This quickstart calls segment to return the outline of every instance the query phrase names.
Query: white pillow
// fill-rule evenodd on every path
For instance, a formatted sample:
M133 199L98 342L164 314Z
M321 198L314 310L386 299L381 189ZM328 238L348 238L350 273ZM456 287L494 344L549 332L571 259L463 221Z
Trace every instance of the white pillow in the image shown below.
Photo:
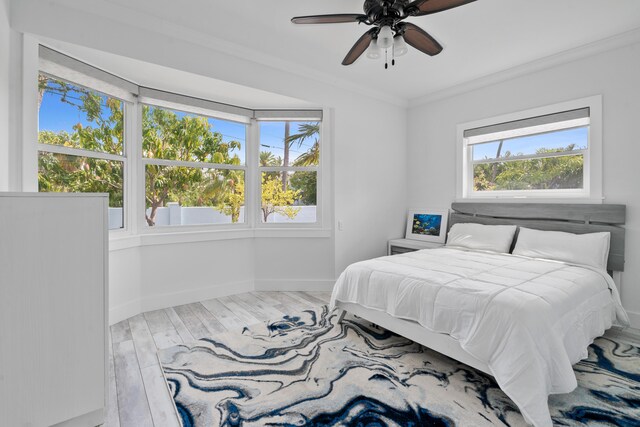
M576 234L565 232L535 230L521 227L513 254L537 258L548 259L586 265L606 270L610 244L610 232L603 232L580 234Z
M509 253L515 232L517 227L514 225L485 225L474 223L456 223L451 228L448 235L446 246L453 246L462 247L475 250L486 250L501 253Z

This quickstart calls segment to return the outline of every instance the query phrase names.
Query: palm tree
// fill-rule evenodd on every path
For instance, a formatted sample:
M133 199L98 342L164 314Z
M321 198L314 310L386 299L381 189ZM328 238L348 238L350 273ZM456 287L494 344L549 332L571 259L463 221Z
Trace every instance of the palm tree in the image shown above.
M274 166L280 165L279 164L279 158L277 158L269 151L261 151L260 153L260 157L259 162L261 167Z
M285 146L290 146L297 142L299 148L305 140L315 138L314 143L308 151L297 158L295 162L295 166L304 166L317 165L319 162L319 142L318 138L320 130L320 122L316 122L312 123L303 123L298 126L298 133L286 137L285 142Z

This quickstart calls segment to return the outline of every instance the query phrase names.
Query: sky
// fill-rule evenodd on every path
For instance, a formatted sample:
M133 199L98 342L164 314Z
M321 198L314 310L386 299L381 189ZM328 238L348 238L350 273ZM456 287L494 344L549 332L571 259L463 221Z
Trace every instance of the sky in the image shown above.
M77 107L60 101L60 95L45 91L39 113L39 130L48 130L56 132L63 131L73 133L73 126L80 122L84 127L92 124L86 117L85 113L80 111ZM260 122L260 151L270 151L276 157L283 157L284 139L284 122ZM239 123L213 118L207 118L213 130L221 133L224 142L235 140L241 142L241 149L232 151L231 154L238 154L243 165L245 161L246 133L246 125ZM296 143L290 149L291 162L310 148L315 141L307 139L300 148ZM71 91L68 95L69 101L80 103L80 93ZM298 125L305 122L292 122L290 131L292 134L298 132ZM179 117L188 116L193 116L192 114L176 111L175 112ZM106 96L103 96L103 109L106 115Z
M520 154L524 155L533 154L540 148L564 148L571 144L576 144L576 149L587 148L588 140L588 127L580 127L541 134L515 138L505 140L501 150L501 158L508 150L513 155ZM478 160L496 157L499 141L495 141L473 145L473 159Z

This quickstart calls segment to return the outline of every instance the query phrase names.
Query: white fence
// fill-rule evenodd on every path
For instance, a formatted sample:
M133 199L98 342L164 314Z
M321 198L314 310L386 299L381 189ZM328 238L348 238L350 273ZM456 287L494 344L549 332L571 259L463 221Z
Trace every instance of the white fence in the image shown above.
M175 203L168 203L167 207L158 208L156 213L155 222L156 226L179 225L224 224L231 224L232 220L230 215L226 215L219 211L211 207L182 207ZM316 206L297 206L300 210L293 219L287 217L276 212L271 214L268 218L268 223L316 223ZM122 208L109 208L109 229L117 229L123 227L123 219ZM240 208L240 222L244 217L244 207ZM148 209L146 214L150 215L150 209Z

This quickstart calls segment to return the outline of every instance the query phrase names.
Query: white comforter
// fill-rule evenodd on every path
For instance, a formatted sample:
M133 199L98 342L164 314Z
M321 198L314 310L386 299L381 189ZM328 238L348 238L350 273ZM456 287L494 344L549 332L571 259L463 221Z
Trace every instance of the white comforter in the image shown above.
M518 406L527 421L537 426L552 426L547 400L550 393L569 393L578 385L571 366L587 356L587 347L617 320L621 324L628 324L628 319L621 305L616 286L606 272L564 263L507 255L447 248L439 248L374 259L350 265L338 279L332 295L332 307L336 301L356 303L365 307L384 311L393 316L418 322L431 331L448 334L457 339L465 351L487 364L500 387Z

